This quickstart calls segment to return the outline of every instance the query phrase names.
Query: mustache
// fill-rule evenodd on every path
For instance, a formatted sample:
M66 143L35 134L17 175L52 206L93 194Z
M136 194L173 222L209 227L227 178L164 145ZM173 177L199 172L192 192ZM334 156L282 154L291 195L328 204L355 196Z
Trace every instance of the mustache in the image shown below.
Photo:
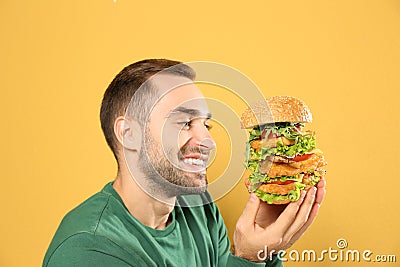
M196 147L190 146L188 143L181 148L179 152L179 156L182 157L183 155L192 154L196 154L198 153L207 156L209 156L210 153L211 152L205 149L201 149L201 147Z

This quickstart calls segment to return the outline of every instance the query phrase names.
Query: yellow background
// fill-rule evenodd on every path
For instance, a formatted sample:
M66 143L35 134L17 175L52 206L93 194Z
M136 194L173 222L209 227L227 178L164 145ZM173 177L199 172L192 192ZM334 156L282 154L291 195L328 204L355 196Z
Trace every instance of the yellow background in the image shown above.
M2 182L0 222L0 266L39 266L48 245L61 219L65 213L98 190L115 176L116 166L103 138L98 117L102 95L109 82L124 66L140 59L164 57L184 61L215 61L234 67L249 76L267 96L283 94L297 96L309 105L314 115L313 129L317 131L318 146L324 150L328 163L328 193L317 220L307 233L293 248L322 250L336 247L337 238L346 238L350 249L371 250L376 254L397 254L397 264L369 263L368 266L396 266L400 260L399 170L400 162L399 120L400 58L400 0L281 1L258 0L237 3L233 1L169 1L151 2L126 0L56 1L0 0L0 56L1 172ZM240 183L233 191L218 202L231 235L235 223L248 196ZM367 266L367 264L335 263L327 261L318 264L289 263L285 266Z

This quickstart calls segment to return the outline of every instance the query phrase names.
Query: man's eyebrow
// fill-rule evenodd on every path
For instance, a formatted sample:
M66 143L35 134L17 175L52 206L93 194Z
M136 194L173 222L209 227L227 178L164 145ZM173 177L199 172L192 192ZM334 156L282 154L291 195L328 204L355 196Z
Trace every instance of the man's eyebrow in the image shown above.
M193 117L206 117L207 119L211 119L212 115L211 113L203 113L197 109L194 109L182 107L178 107L174 109L173 109L168 116L168 117L174 114L181 113L185 113L190 115Z

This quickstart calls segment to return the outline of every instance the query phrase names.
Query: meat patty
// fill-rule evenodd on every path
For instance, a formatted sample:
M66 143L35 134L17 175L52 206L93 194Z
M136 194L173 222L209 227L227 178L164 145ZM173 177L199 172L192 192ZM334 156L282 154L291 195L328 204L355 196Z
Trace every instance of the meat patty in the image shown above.
M254 139L251 143L250 141L250 146L257 151L258 151L261 146L271 148L277 147L278 140L279 141L283 143L283 145L288 146L293 145L297 142L293 139L287 139L286 137L282 136L274 138L259 139L255 140Z
M273 184L264 184L259 187L258 190L268 193L282 195L287 195L290 191L295 189L295 187L294 183L290 183L285 185Z
M281 176L293 176L300 173L309 171L310 170L314 170L327 164L324 159L324 156L319 154L313 154L309 159L302 161L287 164L285 163L272 163L267 160L260 161L260 172L265 175L267 172L269 177L273 178Z
M282 156L276 155L274 156L269 156L265 159L272 162L281 163L294 163L295 161L293 159Z

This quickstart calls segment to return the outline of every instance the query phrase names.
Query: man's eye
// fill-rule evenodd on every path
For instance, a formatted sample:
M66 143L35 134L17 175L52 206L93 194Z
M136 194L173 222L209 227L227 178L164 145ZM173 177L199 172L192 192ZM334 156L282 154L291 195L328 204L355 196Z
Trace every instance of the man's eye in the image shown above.
M189 129L191 125L191 121L183 121L185 122L181 122L177 123L183 128L181 129L185 129L188 130Z
M181 129L188 130L192 127L193 121L191 120L189 121L184 121L176 123L181 127ZM209 130L213 127L212 126L210 123L206 122L205 121L203 125L207 128L205 129Z

